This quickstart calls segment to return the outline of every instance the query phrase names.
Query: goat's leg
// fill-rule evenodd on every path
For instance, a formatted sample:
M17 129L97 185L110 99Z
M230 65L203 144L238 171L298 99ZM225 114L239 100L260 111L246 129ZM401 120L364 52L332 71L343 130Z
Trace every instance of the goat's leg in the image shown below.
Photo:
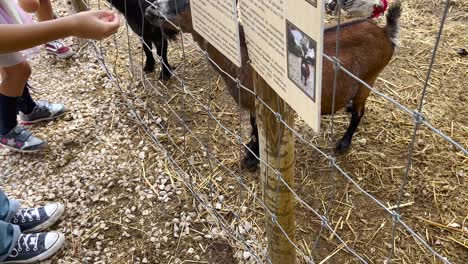
M361 86L358 91L355 97L353 98L351 107L348 106L347 110L351 112L351 119L350 124L343 137L337 142L335 150L336 152L341 154L347 151L351 144L352 138L364 114L365 110L365 102L370 92L371 91ZM370 82L372 86L374 82Z
M159 40L154 42L157 49L157 53L160 58L162 59L161 64L161 68L160 75L159 79L165 81L169 80L170 79L172 75L171 70L172 72L172 68L170 65L167 57L168 53L168 40L164 36Z
M257 169L259 162L258 158L260 154L259 150L258 131L256 120L255 113L251 113L250 116L251 128L252 126L251 137L250 141L247 145L246 150L246 155L242 162L242 168L244 168L252 171Z
M357 111L354 107L354 105L351 114L351 121L349 126L343 137L337 143L336 148L336 152L340 153L341 154L346 152L349 148L351 144L352 138L357 128L364 113L364 106L361 113L358 109Z
M142 43L144 52L146 57L146 60L145 65L143 69L144 72L149 73L154 72L155 68L155 61L154 57L152 53L152 42L148 37L144 37L143 40L144 43ZM150 47L146 46L149 45Z

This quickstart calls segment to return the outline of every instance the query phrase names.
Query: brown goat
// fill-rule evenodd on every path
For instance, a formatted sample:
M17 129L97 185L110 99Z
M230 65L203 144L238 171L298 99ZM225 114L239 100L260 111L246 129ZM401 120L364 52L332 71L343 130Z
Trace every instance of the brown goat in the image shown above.
M399 0L389 8L386 18L388 22L383 29L367 19L352 20L341 24L339 35L340 50L338 55L341 65L368 84L373 86L380 72L386 67L394 53L395 43L399 29L399 19L401 12L401 5ZM169 19L173 24L179 25L182 31L192 34L194 40L199 44L202 49L206 50L210 58L223 70L232 76L236 76L240 70L242 84L249 89L253 89L253 68L248 64L249 58L245 37L242 26L240 26L240 37L242 64L240 69L196 32L193 28L189 0L156 0L153 5L160 8L149 7L146 11L146 19L155 25L174 29L173 25L165 20ZM338 76L335 101L335 112L351 104L349 110L352 115L350 124L346 132L336 146L336 151L342 153L349 149L353 135L364 113L366 100L371 91L342 71ZM332 63L324 58L323 69L321 107L321 114L332 114L332 109L334 74L334 68ZM239 98L239 92L236 82L222 73L221 75L226 82L228 88L236 103L240 101L242 107L255 114L255 97L249 92L241 89ZM247 150L247 156L243 162L245 167L251 169L257 167L258 161L252 153L259 156L258 134L254 115L251 114L252 134L251 140L248 146L251 151ZM336 36L337 26L332 26L325 29L324 36L324 53L331 57L335 56Z

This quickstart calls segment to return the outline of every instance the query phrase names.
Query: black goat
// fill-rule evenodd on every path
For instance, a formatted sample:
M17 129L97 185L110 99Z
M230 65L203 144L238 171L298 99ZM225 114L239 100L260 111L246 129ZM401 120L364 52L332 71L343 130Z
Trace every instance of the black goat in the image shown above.
M171 67L168 61L167 55L168 43L168 39L171 40L176 38L178 31L169 29L162 29L151 24L144 18L144 12L150 5L146 0L106 0L111 4L121 13L125 16L130 27L136 34L142 38L143 49L146 56L146 60L144 68L144 72L154 72L155 68L155 59L152 53L153 44L156 47L158 56L162 58L161 65L160 80L168 80L172 76L171 71Z
M310 71L308 67L307 63L306 63L304 58L302 58L301 63L301 81L303 81L305 86L307 86L307 81L310 75Z
M315 55L312 51L312 55L309 51L309 50L308 46L303 49L303 56L301 56L301 81L303 81L305 86L307 86L307 81L310 77L311 73L310 67L315 67Z

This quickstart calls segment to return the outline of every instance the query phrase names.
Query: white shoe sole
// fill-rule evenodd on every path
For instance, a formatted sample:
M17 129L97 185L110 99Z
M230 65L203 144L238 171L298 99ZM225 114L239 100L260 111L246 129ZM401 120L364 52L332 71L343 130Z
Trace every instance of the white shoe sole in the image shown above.
M39 119L37 119L33 121L26 121L19 119L20 124L23 125L31 125L36 124L41 122L53 120L58 118L61 117L67 113L67 112L66 108L63 113L59 115L51 117L47 117Z
M42 147L42 148L34 150L24 150L15 148L8 145L6 145L0 144L0 147L2 147L9 150L20 153L24 153L28 154L40 152L40 151L44 150L47 145L47 144L45 141Z
M32 233L41 232L47 229L57 222L58 220L62 215L64 211L64 205L62 204L58 204L57 210L54 213L48 220L40 225L39 225L32 229L21 231L24 233Z
M61 54L57 54L53 52L47 51L48 54L53 55L60 59L67 59L71 57L76 53L73 51L67 53Z

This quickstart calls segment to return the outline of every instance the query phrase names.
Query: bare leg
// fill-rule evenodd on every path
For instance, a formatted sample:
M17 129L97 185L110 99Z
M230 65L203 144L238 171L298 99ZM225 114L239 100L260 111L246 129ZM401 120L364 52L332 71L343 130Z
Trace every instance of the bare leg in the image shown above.
M18 64L10 67L1 68L2 81L0 84L0 93L6 96L13 97L19 97L23 94L23 89L31 74L31 68L28 62L24 61L24 62Z

